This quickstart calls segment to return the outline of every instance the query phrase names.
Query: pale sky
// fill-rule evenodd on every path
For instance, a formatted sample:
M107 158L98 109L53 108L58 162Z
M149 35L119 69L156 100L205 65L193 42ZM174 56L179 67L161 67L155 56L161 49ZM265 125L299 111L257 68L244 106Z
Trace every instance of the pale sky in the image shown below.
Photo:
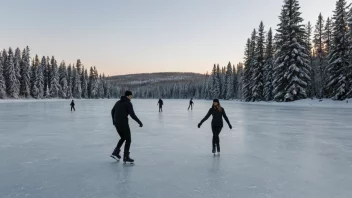
M31 56L35 54L49 56L55 55L58 62L64 60L68 63L74 63L79 57L86 68L95 65L99 72L110 75L151 72L191 72L204 73L211 70L214 62L224 66L230 61L234 64L243 60L244 46L253 29L258 27L261 20L263 21L267 30L271 27L276 30L283 0L124 0L6 0L1 0L0 13L0 49L11 47L18 47L22 49L28 45L31 49ZM337 0L300 0L302 16L306 22L310 21L314 26L320 12L323 14L324 18L331 17Z

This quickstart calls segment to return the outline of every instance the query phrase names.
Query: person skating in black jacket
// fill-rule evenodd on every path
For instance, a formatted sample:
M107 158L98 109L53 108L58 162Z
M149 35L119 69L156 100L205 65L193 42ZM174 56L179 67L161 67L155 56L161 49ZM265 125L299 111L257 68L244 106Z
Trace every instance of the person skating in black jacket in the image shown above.
M158 106L159 104L159 112L162 112L163 100L160 98L157 104Z
M129 125L128 120L128 114L133 119L142 127L143 125L142 123L135 114L133 108L133 106L131 102L132 96L132 92L130 91L126 91L124 96L122 96L120 100L116 103L111 111L111 112L113 123L118 133L121 138L118 143L111 156L113 158L117 160L121 158L120 154L120 149L123 143L126 141L124 151L124 156L123 161L126 162L134 162L134 160L129 157L130 151L129 153L131 142L131 134Z
M75 104L73 99L70 104L71 108L71 113L73 109L75 112Z
M229 127L231 129L232 129L232 125L231 125L225 112L224 108L222 108L218 99L214 99L212 108L210 108L207 114L201 121L198 125L198 128L200 128L204 121L205 122L212 114L213 118L211 124L213 134L212 145L212 152L215 156L215 147L220 155L220 144L219 135L223 127L223 116Z

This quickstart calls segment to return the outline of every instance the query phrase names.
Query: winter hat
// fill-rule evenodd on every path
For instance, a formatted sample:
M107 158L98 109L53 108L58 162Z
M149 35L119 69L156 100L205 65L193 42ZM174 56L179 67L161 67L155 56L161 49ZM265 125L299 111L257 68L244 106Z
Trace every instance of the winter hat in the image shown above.
M214 99L213 102L215 102L220 103L218 99Z
M128 90L125 92L125 95L126 97L132 95L132 92Z

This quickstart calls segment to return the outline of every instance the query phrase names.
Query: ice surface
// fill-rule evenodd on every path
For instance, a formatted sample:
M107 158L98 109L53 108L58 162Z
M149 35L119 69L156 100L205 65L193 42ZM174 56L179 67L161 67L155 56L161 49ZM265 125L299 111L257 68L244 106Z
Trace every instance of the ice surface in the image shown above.
M151 198L224 197L255 198L259 197L296 198L333 198L352 197L352 150L351 103L336 103L331 102L315 103L304 102L284 104L270 103L260 103L248 104L231 101L222 103L233 126L233 130L229 130L226 124L220 135L221 149L221 156L214 157L211 153L211 140L210 119L200 129L196 126L211 105L211 101L195 101L194 111L187 111L189 100L164 100L164 113L158 113L157 100L133 100L136 113L145 125L141 128L131 120L132 138L131 157L136 160L136 165L124 165L120 162L116 162L109 157L118 140L118 136L113 127L110 112L115 100L76 100L76 112L70 113L70 100L34 101L1 101L0 109L0 197L99 197Z

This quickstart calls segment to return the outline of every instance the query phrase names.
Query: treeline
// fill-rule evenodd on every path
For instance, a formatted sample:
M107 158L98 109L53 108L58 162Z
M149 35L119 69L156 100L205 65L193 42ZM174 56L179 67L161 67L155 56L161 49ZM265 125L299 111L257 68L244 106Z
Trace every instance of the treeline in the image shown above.
M331 98L337 100L342 100L352 97L352 22L352 8L348 8L347 4L345 0L337 0L333 17L325 20L321 13L318 17L314 30L310 23L303 25L303 21L298 0L285 0L280 17L280 22L274 36L271 27L266 34L263 22L260 23L258 30L254 29L253 33L247 42L245 52L245 66L243 78L243 99L246 101L291 101L308 98Z
M51 58L43 56L41 59L36 54L31 61L29 47L27 47L21 51L18 47L13 53L12 47L7 51L4 49L0 54L0 98L4 99L5 98L33 98L37 99L50 98L62 98L66 99L71 98L95 98L93 99L103 98L117 97L117 93L113 89L104 74L100 75L95 67L90 67L90 70L85 69L79 58L75 64L70 64L66 67L66 63L62 61L59 66L53 55Z

